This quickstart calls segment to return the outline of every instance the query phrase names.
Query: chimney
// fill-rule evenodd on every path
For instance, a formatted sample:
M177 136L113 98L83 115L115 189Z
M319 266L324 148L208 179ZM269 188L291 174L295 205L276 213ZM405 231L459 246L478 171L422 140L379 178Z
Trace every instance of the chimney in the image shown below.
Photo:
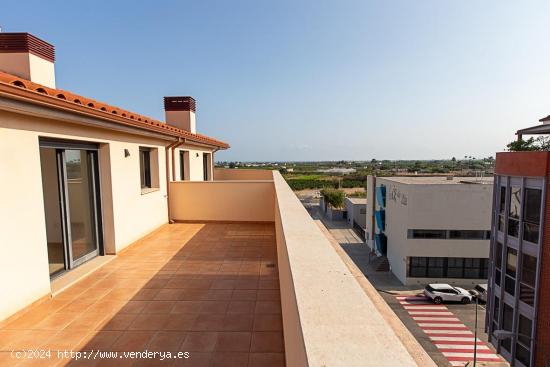
M55 53L54 46L28 33L6 33L0 32L0 71L15 75L19 77L51 88L55 88L55 73L54 69Z
M165 119L166 123L172 126L188 131L192 133L196 133L196 127L195 114L196 102L192 97L188 96L164 97L165 115Z

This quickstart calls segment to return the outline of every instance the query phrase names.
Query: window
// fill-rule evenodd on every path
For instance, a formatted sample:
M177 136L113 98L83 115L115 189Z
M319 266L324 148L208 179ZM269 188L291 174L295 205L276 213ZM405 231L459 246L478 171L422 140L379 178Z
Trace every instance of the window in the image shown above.
M537 264L537 260L535 257L522 253L521 256L521 266L520 289L520 293L519 297L521 301L531 306L534 306L535 288L536 276Z
M509 247L507 248L506 265L505 287L505 291L511 295L515 295L515 283L517 264L517 250Z
M449 258L448 260L447 273L448 277L453 278L463 278L464 276L464 260L466 259L460 258Z
M479 279L483 279L487 278L488 264L488 259L482 258L458 258L436 257L409 257L409 277L422 277L445 278Z
M413 230L409 230L409 238L416 239L445 239L446 237L446 231L444 230L435 230L415 229L411 229Z
M185 180L185 168L186 152L181 150L180 150L179 154L179 158L180 176L180 180Z
M151 192L156 191L159 187L159 182L158 149L152 148L140 147L139 150L140 178L142 194Z
M498 323L500 316L499 314L500 310L500 300L498 297L494 297L493 312L493 331L495 330L499 330L499 321Z
M209 154L207 153L203 153L203 175L204 181L208 181L209 179L209 171L210 163Z
M431 257L429 258L428 259L428 277L440 278L445 276L444 272L445 270L445 258Z
M499 286L501 285L502 258L503 244L499 242L496 242L495 257L495 284Z
M503 329L507 331L512 331L513 317L513 308L508 305L504 302L503 309L503 316L502 321ZM504 349L510 353L511 351L511 338L507 338L503 340L502 339L501 344Z
M409 229L407 235L409 239L440 239L463 240L486 240L490 239L490 230L462 230L428 229Z
M523 237L524 240L535 243L538 243L539 236L540 214L542 193L540 189L536 189L527 188L525 191L523 227L524 228Z
M532 327L532 320L520 314L518 322L518 336L516 346L516 359L520 361L524 365L528 367L530 366L530 350Z
M510 191L510 207L508 217L508 235L515 237L518 237L519 231L519 223L521 203L521 189L516 187L512 187Z
M506 205L506 187L500 187L500 194L499 209L498 226L498 230L502 232L504 231L505 210L506 208L505 203Z
M410 260L409 276L412 277L426 277L427 271L427 266L428 258L424 257L411 257Z
M482 240L489 239L490 237L490 231L480 230L450 230L449 233L449 238L451 239L474 240Z
M140 167L141 187L142 189L147 188L152 188L151 175L151 166L150 149L146 148L139 148Z

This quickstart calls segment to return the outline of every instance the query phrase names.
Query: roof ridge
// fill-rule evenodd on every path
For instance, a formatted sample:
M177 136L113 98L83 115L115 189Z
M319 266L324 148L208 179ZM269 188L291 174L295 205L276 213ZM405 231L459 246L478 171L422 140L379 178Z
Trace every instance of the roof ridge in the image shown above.
M115 116L129 120L136 126L146 128L154 127L155 129L159 128L174 136L186 138L202 143L213 145L223 149L229 148L228 144L219 140L200 134L190 132L170 125L163 121L157 120L144 115L138 114L122 108L79 95L69 91L57 88L51 88L31 81L11 74L0 71L0 83L11 87L25 90L32 93L38 93L48 97L63 101L71 105L77 104L83 107L92 109L99 112L104 112L108 117Z

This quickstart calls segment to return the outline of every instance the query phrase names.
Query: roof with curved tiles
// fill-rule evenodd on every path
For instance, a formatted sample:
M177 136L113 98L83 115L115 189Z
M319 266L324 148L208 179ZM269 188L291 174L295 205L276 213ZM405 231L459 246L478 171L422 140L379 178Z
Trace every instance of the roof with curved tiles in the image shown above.
M184 138L190 142L204 144L215 147L219 149L226 149L230 147L227 143L218 140L204 135L192 133L167 124L164 122L157 120L114 106L85 97L60 89L50 88L10 74L0 71L0 91L9 93L30 99L39 102L49 102L61 107L68 108L77 112L91 113L99 117L106 118L113 122L162 133L176 137Z

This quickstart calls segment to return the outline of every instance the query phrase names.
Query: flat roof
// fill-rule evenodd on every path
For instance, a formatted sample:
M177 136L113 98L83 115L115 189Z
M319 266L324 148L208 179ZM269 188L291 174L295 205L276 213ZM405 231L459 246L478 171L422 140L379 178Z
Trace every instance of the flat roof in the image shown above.
M346 198L353 204L365 204L367 203L367 199L365 198L347 197Z
M377 178L392 181L403 184L417 185L436 184L454 185L463 184L493 184L493 177L455 177L451 180L447 179L448 176L429 176L425 177L407 176L393 176L391 177L379 177Z

